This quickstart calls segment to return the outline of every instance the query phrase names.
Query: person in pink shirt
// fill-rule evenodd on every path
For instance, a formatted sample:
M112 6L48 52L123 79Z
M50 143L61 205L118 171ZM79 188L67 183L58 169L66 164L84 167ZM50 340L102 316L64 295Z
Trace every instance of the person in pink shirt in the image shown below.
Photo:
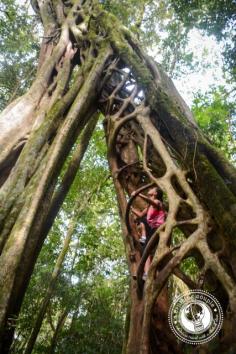
M141 211L133 207L131 207L132 212L137 216L137 222L139 223L141 230L141 236L139 240L143 247L143 249L145 248L152 235L153 235L160 225L161 225L165 222L166 214L163 204L163 192L157 187L155 187L150 189L146 195L140 193L139 196L146 201L148 205L145 209ZM150 266L151 262L150 255L146 262L145 266L143 279L146 279L147 272Z

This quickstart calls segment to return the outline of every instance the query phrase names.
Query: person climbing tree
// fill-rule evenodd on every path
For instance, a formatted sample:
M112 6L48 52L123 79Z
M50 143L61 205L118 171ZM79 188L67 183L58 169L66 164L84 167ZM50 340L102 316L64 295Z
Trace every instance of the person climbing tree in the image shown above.
M141 211L131 206L132 213L137 216L136 220L140 226L141 232L141 237L139 241L143 246L145 248L151 237L155 233L159 226L165 222L165 217L166 215L163 204L163 193L158 187L154 187L148 191L147 196L141 193L138 195L148 203L147 207ZM145 280L151 263L151 256L149 256L145 264L143 279Z

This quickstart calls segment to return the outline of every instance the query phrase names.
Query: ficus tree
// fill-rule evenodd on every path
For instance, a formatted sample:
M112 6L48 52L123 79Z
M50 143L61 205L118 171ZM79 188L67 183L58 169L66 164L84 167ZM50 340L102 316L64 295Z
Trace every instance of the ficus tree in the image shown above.
M0 324L1 352L8 353L13 338L15 322L39 252L80 166L80 150L85 150L96 122L98 112L103 113L109 166L112 175L118 203L127 260L131 276L130 285L130 310L124 344L124 353L146 354L152 352L180 353L184 351L184 345L178 345L167 324L168 300L167 281L173 273L191 288L201 286L185 274L181 265L188 256L195 257L199 270L202 287L210 288L221 302L225 315L221 338L217 339L213 349L222 351L235 350L234 325L236 320L235 253L236 176L234 168L220 152L211 144L198 127L189 109L160 65L147 55L138 41L138 28L149 11L150 1L139 2L136 14L130 11L132 1L127 1L127 12L123 10L133 28L124 27L112 12L117 10L115 2L90 0L33 0L32 5L42 23L44 31L36 77L27 92L8 105L0 117L0 167L1 171L0 188L0 238ZM143 204L138 196L139 192L147 189L152 185L156 185L163 191L168 202L168 215L166 221L153 237L141 256L137 231L130 210L132 205L143 209ZM144 289L142 277L145 261L154 248L155 252ZM177 229L184 235L177 246L172 243ZM77 141L82 133L83 146ZM118 12L123 7L119 3Z

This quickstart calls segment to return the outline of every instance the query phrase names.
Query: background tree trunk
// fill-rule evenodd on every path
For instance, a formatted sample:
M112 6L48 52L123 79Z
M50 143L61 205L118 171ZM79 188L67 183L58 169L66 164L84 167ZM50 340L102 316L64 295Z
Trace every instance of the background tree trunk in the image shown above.
M86 198L82 199L82 204L81 201L81 196L79 196L77 201L75 204L75 212L74 216L70 220L68 228L60 254L59 254L47 288L45 296L42 302L37 315L34 326L30 335L24 354L31 354L33 349L42 325L42 323L46 313L55 288L58 277L61 271L62 266L65 258L69 249L71 240L74 233L79 218L83 212L88 206L89 201L95 192L98 192L99 185L94 192L90 192ZM63 324L60 324L57 331L58 333L60 326ZM64 315L62 315L62 322L64 319Z
M58 320L58 322L56 326L55 331L52 338L50 347L48 353L50 354L54 354L55 352L57 341L59 335L61 330L63 327L68 315L68 309L66 308L61 314Z

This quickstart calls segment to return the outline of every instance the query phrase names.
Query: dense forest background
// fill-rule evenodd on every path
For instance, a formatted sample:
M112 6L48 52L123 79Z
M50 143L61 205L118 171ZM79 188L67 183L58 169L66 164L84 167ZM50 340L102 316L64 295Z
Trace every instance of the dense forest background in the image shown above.
M11 353L23 353L31 332L46 296L48 296L44 318L33 353L58 353L115 354L121 353L127 308L129 304L128 292L129 276L125 259L115 194L109 174L103 128L101 118L82 163L82 167L71 188L41 252L32 276L17 323L15 338ZM135 0L127 0L121 1L112 0L101 2L138 36L143 45L163 66L166 71L175 81L181 92L187 99L198 123L212 144L221 149L231 162L236 163L236 110L235 97L236 93L235 40L236 5L234 1L213 0L209 1L155 1L141 0L137 8ZM30 85L36 75L38 54L42 37L42 30L40 22L33 10L29 1L3 0L0 5L0 109L4 109L11 101L24 93ZM185 265L185 272L194 276L196 269L194 261L188 260ZM199 80L191 79L191 86L184 85L191 77ZM211 42L215 52L208 48ZM200 82L204 80L204 89Z

